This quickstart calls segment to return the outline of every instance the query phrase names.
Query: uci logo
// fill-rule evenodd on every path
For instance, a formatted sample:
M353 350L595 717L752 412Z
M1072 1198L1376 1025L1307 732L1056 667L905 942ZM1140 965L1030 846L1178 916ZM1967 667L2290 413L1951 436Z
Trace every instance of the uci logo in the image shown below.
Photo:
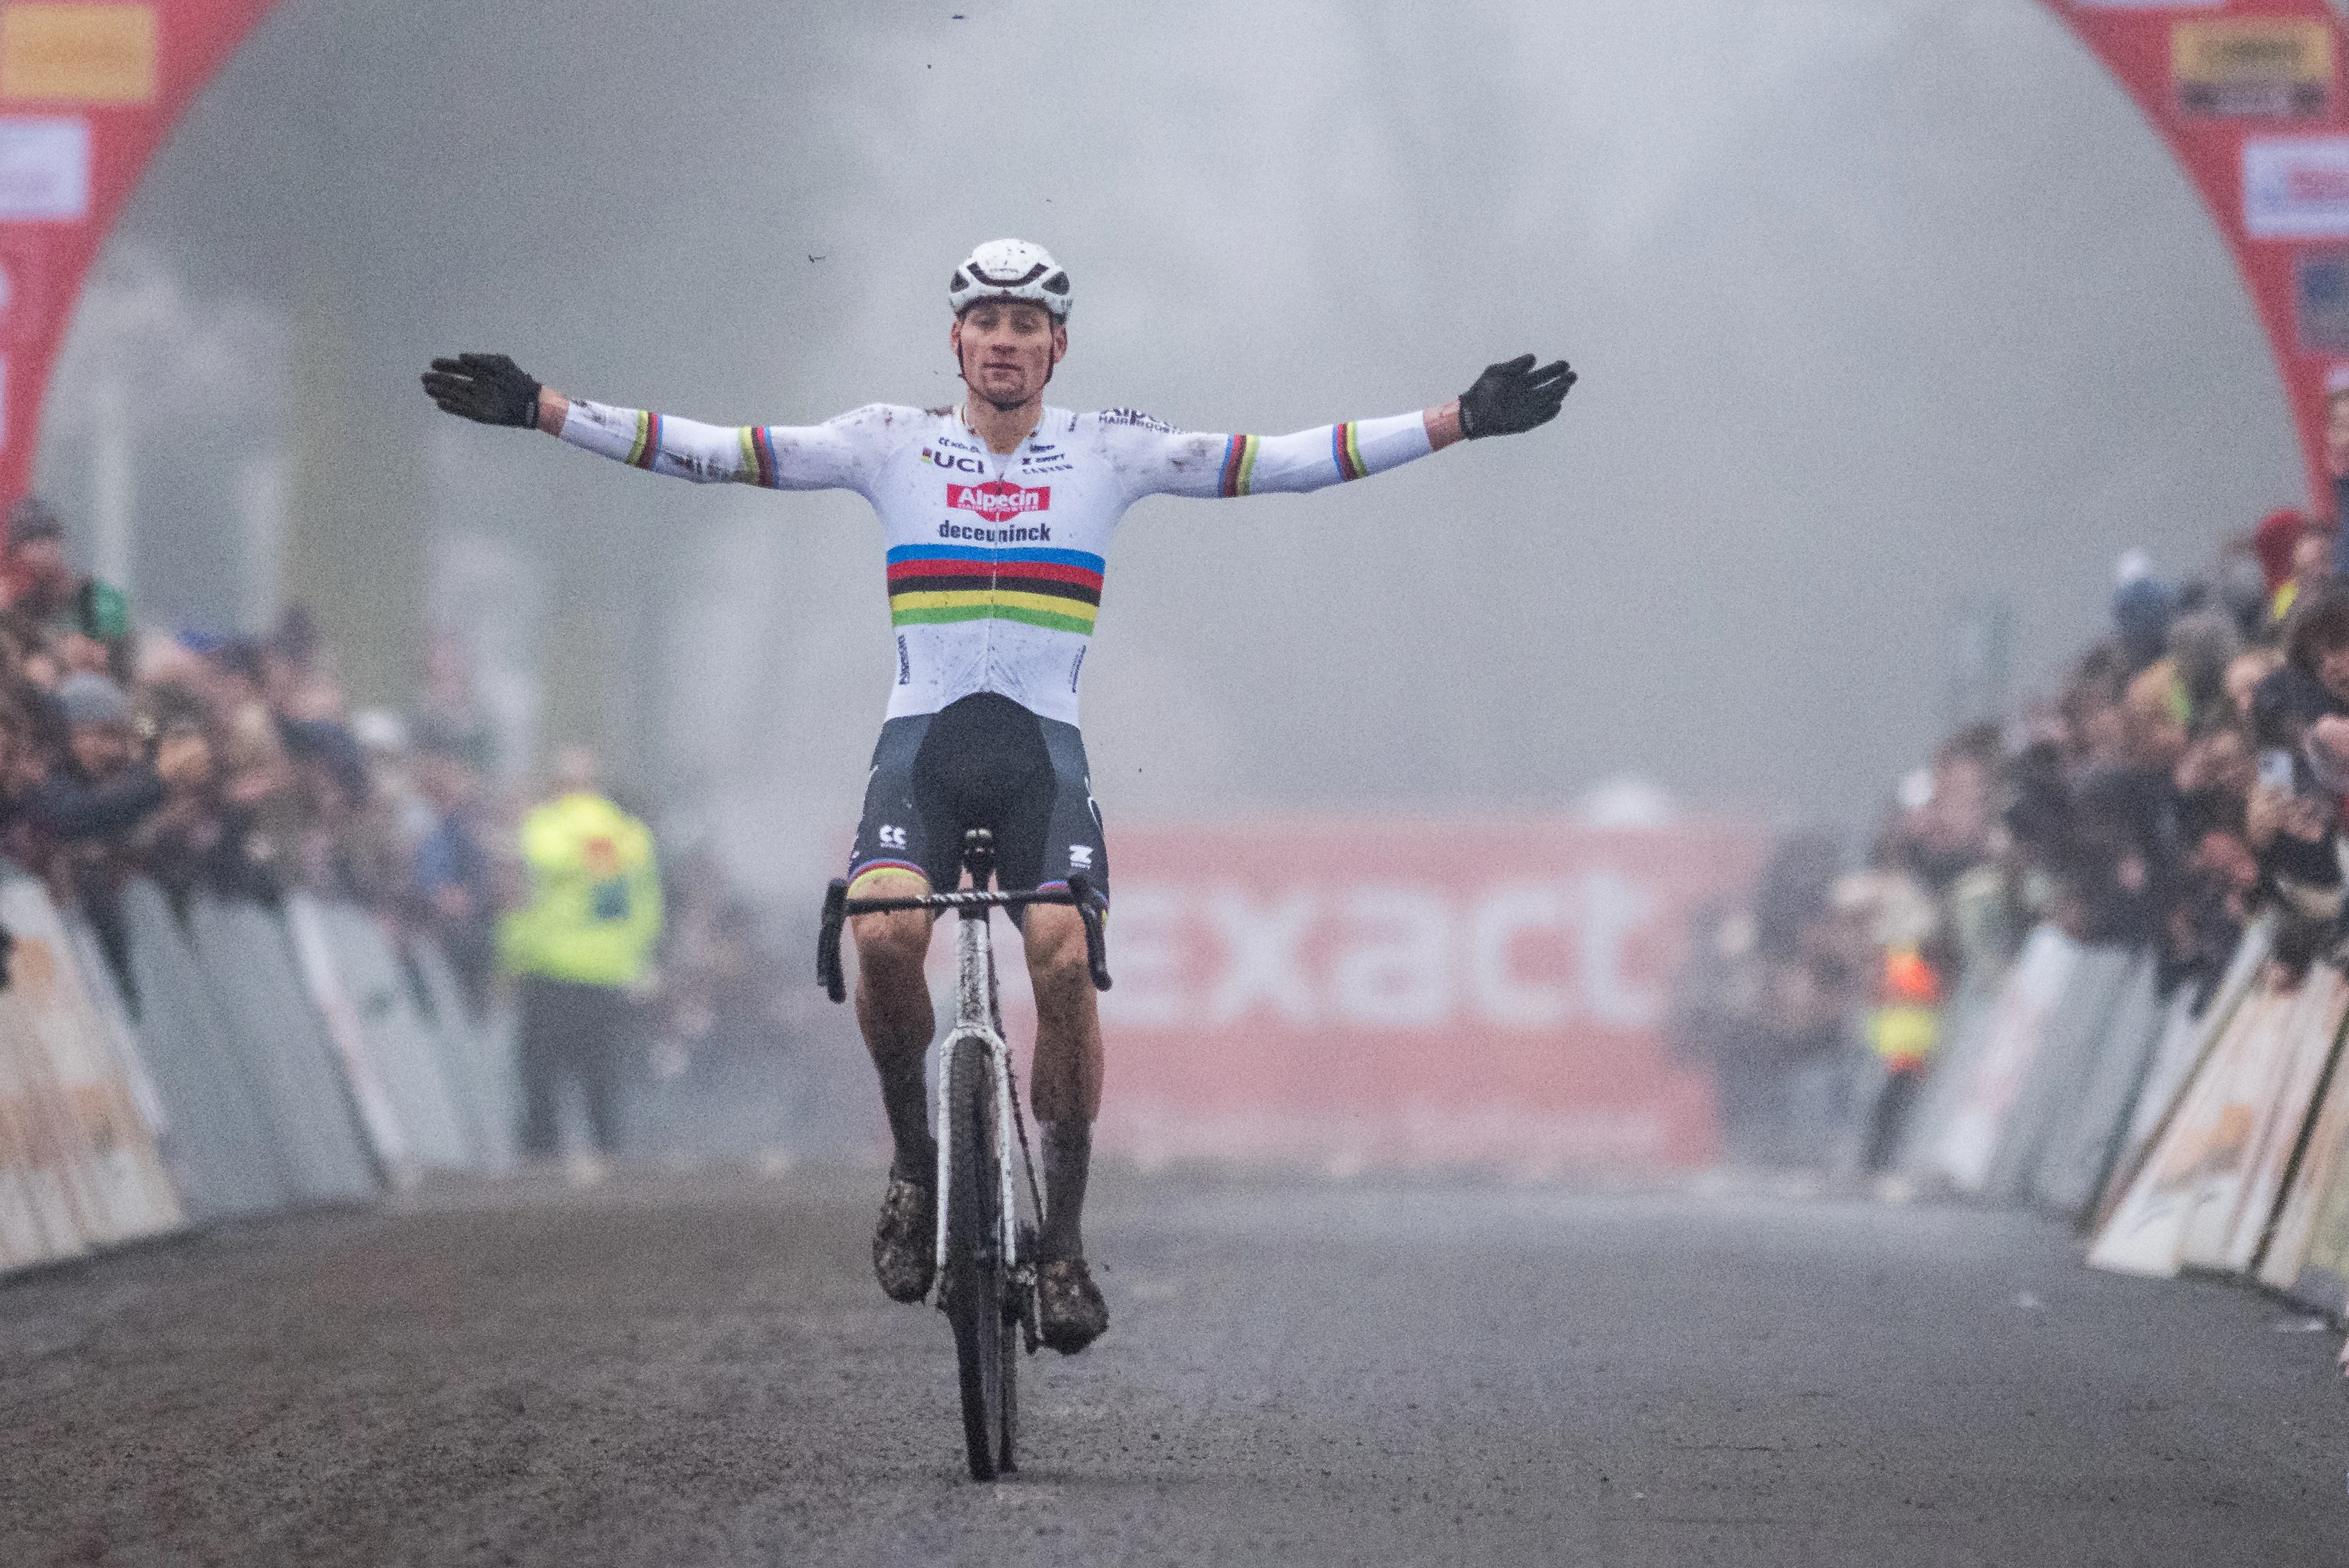
M943 469L972 474L983 474L988 470L977 458L954 455L945 451L932 449L924 449L921 454L921 460Z
M876 831L876 837L882 847L899 850L907 848L907 830L902 827L883 824Z

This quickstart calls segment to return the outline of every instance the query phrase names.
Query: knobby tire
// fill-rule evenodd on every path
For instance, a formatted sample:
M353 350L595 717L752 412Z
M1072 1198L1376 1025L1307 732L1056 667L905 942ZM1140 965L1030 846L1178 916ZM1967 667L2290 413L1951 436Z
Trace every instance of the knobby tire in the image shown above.
M946 1306L956 1340L965 1439L970 1472L976 1480L989 1480L1016 1468L1016 1321L1007 1321L1008 1272L1000 1243L1000 1130L997 1125L995 1083L985 1047L968 1039L954 1042L948 1064L947 1115L952 1119L947 1214Z

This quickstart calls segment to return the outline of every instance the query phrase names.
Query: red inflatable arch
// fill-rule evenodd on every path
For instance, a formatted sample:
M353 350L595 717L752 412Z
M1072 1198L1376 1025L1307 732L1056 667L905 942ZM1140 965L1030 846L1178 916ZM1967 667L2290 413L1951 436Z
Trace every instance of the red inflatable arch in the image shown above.
M2048 0L2126 88L2190 178L2228 242L2262 319L2295 421L2314 508L2328 515L2333 508L2325 454L2327 385L2349 382L2349 116L2344 116L2344 27L2325 0L2228 0L2158 4L2138 0Z
M0 497L20 496L28 486L46 386L88 268L149 161L197 95L277 0L149 0L145 3L33 3L0 5Z
M2293 410L2313 496L2330 511L2324 447L2327 377L2349 378L2349 122L2344 122L2343 26L2323 0L2046 0L2118 77L2168 142L2227 238L2261 315ZM148 162L186 108L276 0L0 4L0 498L21 495L28 483L46 385L88 267Z

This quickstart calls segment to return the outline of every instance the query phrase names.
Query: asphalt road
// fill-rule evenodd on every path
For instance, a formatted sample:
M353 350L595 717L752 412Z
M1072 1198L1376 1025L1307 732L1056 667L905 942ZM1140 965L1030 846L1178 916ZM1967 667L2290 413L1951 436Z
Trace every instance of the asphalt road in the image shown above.
M873 1172L626 1178L581 1196L521 1182L462 1189L383 1211L250 1224L0 1287L0 1563L322 1564L1089 1563L1997 1564L2339 1563L2349 1560L2349 1401L2333 1361L2340 1344L2256 1295L2210 1283L2148 1284L2086 1272L2061 1229L2025 1215L1723 1195L1588 1194L1538 1188L1107 1174L1091 1231L1115 1324L1092 1352L1025 1364L1028 1462L1018 1480L978 1486L961 1473L948 1333L935 1311L884 1302L865 1263Z

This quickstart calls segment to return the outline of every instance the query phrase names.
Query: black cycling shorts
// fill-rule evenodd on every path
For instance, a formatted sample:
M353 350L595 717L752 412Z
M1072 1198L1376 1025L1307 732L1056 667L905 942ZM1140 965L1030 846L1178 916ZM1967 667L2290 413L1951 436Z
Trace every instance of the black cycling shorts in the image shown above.
M996 841L999 888L1009 892L1063 886L1071 872L1082 872L1106 900L1107 865L1100 813L1091 793L1089 769L1078 728L1043 718L999 693L964 696L937 713L887 720L878 739L849 871L853 894L864 895L854 883L875 871L900 870L920 873L936 891L958 886L963 834L973 827L991 830Z

